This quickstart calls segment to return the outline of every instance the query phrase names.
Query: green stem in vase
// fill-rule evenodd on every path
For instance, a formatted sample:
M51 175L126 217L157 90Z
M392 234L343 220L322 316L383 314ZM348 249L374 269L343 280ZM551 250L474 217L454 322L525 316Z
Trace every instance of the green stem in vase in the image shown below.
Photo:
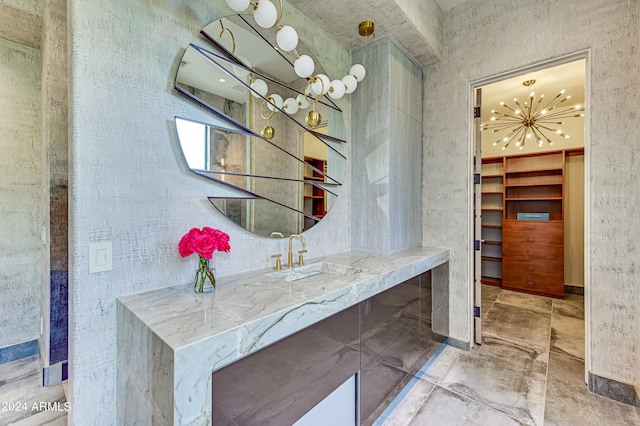
M211 283L214 290L216 286L215 278L212 272L209 267L209 260L199 255L199 267L195 275L195 291L199 293L204 293L207 280Z

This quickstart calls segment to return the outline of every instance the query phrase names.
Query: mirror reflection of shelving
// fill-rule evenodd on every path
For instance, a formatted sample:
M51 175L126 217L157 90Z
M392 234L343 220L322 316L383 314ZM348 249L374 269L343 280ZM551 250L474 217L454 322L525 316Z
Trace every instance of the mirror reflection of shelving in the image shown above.
M320 219L324 217L327 211L326 192L310 182L325 182L324 176L309 167L305 167L304 176L304 180L309 183L304 183L304 198L303 211L308 214ZM327 164L326 160L304 156L305 162L326 173ZM308 229L317 222L305 217L304 230Z
M326 145L318 141L316 137L311 137L307 131L302 134L302 143L303 157L304 161L312 167L305 166L303 171L304 187L302 204L304 213L312 216L320 220L325 216L329 208L327 197L327 192L320 187L313 184L322 184L327 182L326 175L328 171L328 150ZM307 230L318 222L305 216L303 226L303 230ZM328 126L324 124L315 129L319 133L326 134L328 130Z
M504 200L503 196L504 186L504 172L502 158L496 159L483 159L482 170L482 241L482 284L501 285L502 271L502 222L504 207Z

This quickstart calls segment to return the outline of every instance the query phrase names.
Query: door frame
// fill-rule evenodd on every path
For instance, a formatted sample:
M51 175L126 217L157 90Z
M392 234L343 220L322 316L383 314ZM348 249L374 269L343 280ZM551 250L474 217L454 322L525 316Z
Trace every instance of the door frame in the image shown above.
M591 293L590 289L591 271L589 254L591 250L590 234L591 178L591 131L590 119L591 105L591 49L587 48L576 52L501 73L492 76L474 80L469 83L468 91L469 117L473 117L474 96L477 88L509 78L578 60L585 59L585 98L584 137L584 251L584 297L585 319L585 382L587 382L591 364L590 338L591 334ZM469 293L469 340L474 347L474 287L475 283L474 268L474 208L473 204L474 190L473 168L474 164L474 120L470 118L468 129L468 170L470 174L468 190L469 196L469 224L468 229L470 253L468 264L468 271L470 279Z

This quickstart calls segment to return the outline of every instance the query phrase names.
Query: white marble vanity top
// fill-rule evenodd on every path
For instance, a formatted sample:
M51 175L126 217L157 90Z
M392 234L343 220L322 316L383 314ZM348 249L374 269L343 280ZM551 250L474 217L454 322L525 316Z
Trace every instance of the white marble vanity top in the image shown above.
M191 283L122 297L118 298L120 307L119 330L127 347L119 347L119 355L128 358L132 364L125 369L136 369L134 359L136 350L129 347L135 339L150 335L154 341L162 341L162 355L155 352L146 362L165 365L161 368L170 370L175 391L172 414L164 413L172 424L199 424L196 417L207 412L207 406L210 402L210 382L211 372L400 283L449 261L449 250L438 248L415 248L391 256L354 251L308 260L307 265L323 262L322 273L288 282L271 268L226 276L217 277L217 288L213 293L195 294Z

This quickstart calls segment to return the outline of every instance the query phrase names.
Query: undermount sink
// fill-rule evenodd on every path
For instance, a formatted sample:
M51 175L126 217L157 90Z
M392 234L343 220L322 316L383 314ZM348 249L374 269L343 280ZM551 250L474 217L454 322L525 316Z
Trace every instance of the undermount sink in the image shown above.
M318 262L312 264L300 266L289 269L285 269L268 274L268 276L276 278L281 278L285 281L289 282L298 280L322 274L327 274L343 276L353 275L362 272L362 269L334 263L326 262Z

